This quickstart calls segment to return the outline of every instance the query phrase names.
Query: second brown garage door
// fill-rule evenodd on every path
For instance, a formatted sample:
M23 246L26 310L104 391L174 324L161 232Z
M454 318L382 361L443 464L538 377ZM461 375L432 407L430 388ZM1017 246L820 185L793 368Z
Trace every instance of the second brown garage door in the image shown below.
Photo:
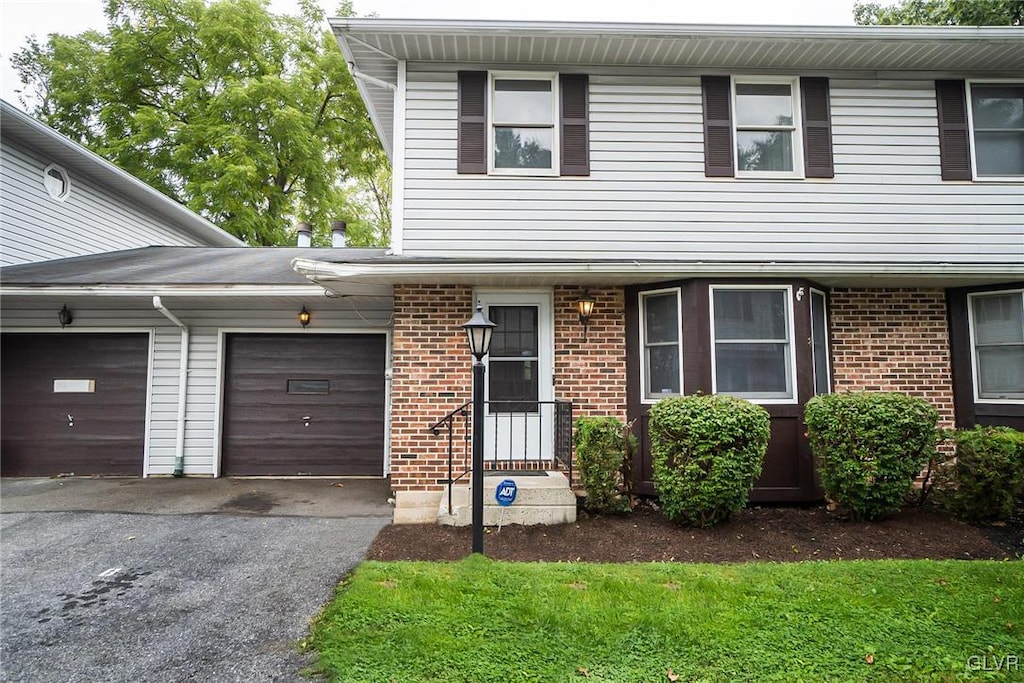
M222 455L222 473L229 476L383 476L385 392L385 335L356 335L306 334L300 335L236 334L227 336Z

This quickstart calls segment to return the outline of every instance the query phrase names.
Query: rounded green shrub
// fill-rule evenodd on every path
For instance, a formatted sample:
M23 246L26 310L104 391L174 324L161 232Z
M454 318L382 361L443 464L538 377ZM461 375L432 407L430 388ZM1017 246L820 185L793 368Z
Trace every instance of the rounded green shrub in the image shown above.
M1013 513L1017 498L1024 494L1024 433L1007 427L978 426L973 429L957 431L954 436L956 446L955 461L945 468L948 473L941 483L940 499L945 507L958 516L970 520L988 520L1007 519Z
M754 483L760 475L770 433L770 420L766 409L741 399L723 395L698 395L663 399L650 409L649 431L653 461L653 480L664 514L671 520L693 526L708 527L725 520L745 506Z
M586 493L584 507L591 512L602 513L625 512L631 510L629 484L631 456L635 439L630 432L629 426L614 417L581 417L576 422L574 445L581 483Z
M909 494L914 481L933 453L937 436L937 411L925 400L896 392L847 392L814 397L805 406L805 416L811 448L818 463L826 496L852 518L860 520L875 520L898 511Z

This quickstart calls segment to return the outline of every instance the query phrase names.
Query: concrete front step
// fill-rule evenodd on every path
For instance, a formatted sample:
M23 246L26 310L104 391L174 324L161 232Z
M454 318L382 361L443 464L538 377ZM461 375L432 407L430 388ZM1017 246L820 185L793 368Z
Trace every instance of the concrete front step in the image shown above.
M484 477L484 526L493 526L510 524L531 525L544 524L548 525L576 522L576 497L569 485L568 479L560 472L544 472L539 477L537 473L526 475L509 474L496 476L488 475ZM453 526L467 526L472 524L472 513L470 487L468 483L457 483L452 488L452 507L449 515L447 490L443 493L438 512L438 523ZM509 506L501 506L496 502L495 493L498 486L504 479L512 479L517 485L517 499Z

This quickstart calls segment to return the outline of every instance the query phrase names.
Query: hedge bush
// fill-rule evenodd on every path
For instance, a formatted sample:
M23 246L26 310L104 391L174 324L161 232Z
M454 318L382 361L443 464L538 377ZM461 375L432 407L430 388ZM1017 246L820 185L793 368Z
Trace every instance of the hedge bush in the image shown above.
M581 417L576 422L574 445L581 483L586 493L584 504L585 509L599 514L631 511L631 458L636 439L630 432L630 426L613 417Z
M899 510L910 491L914 481L935 450L938 413L927 401L896 392L849 392L818 396L810 400L804 408L811 448L819 464L825 495L855 520L875 520Z
M978 426L973 429L954 432L955 460L940 468L943 473L938 482L938 492L941 504L958 516L972 521L1006 519L1013 513L1017 497L1024 495L1024 433L1007 427L992 427Z
M707 527L722 521L745 507L753 484L760 475L770 433L769 415L764 408L732 396L699 394L685 397L663 399L651 408L649 428L653 460L653 480L664 514L671 520L694 526Z

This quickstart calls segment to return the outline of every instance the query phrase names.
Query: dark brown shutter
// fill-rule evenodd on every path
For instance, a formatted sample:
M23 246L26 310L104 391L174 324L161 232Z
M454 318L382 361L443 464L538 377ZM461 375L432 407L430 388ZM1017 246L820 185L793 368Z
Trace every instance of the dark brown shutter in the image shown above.
M834 171L830 118L829 83L827 78L808 78L800 78L802 109L805 177L816 178L834 178Z
M559 74L561 92L560 123L560 174L566 176L586 176L590 175L589 156L589 108L588 85L589 79L586 74Z
M487 72L462 71L458 73L458 130L457 173L487 173L487 127L486 120Z
M726 76L703 76L701 80L702 86L705 168L705 176L710 177L733 177L734 173L731 114L731 93L730 78Z
M969 134L967 120L965 84L963 80L937 80L935 84L938 118L941 175L943 180L971 180L972 176Z

